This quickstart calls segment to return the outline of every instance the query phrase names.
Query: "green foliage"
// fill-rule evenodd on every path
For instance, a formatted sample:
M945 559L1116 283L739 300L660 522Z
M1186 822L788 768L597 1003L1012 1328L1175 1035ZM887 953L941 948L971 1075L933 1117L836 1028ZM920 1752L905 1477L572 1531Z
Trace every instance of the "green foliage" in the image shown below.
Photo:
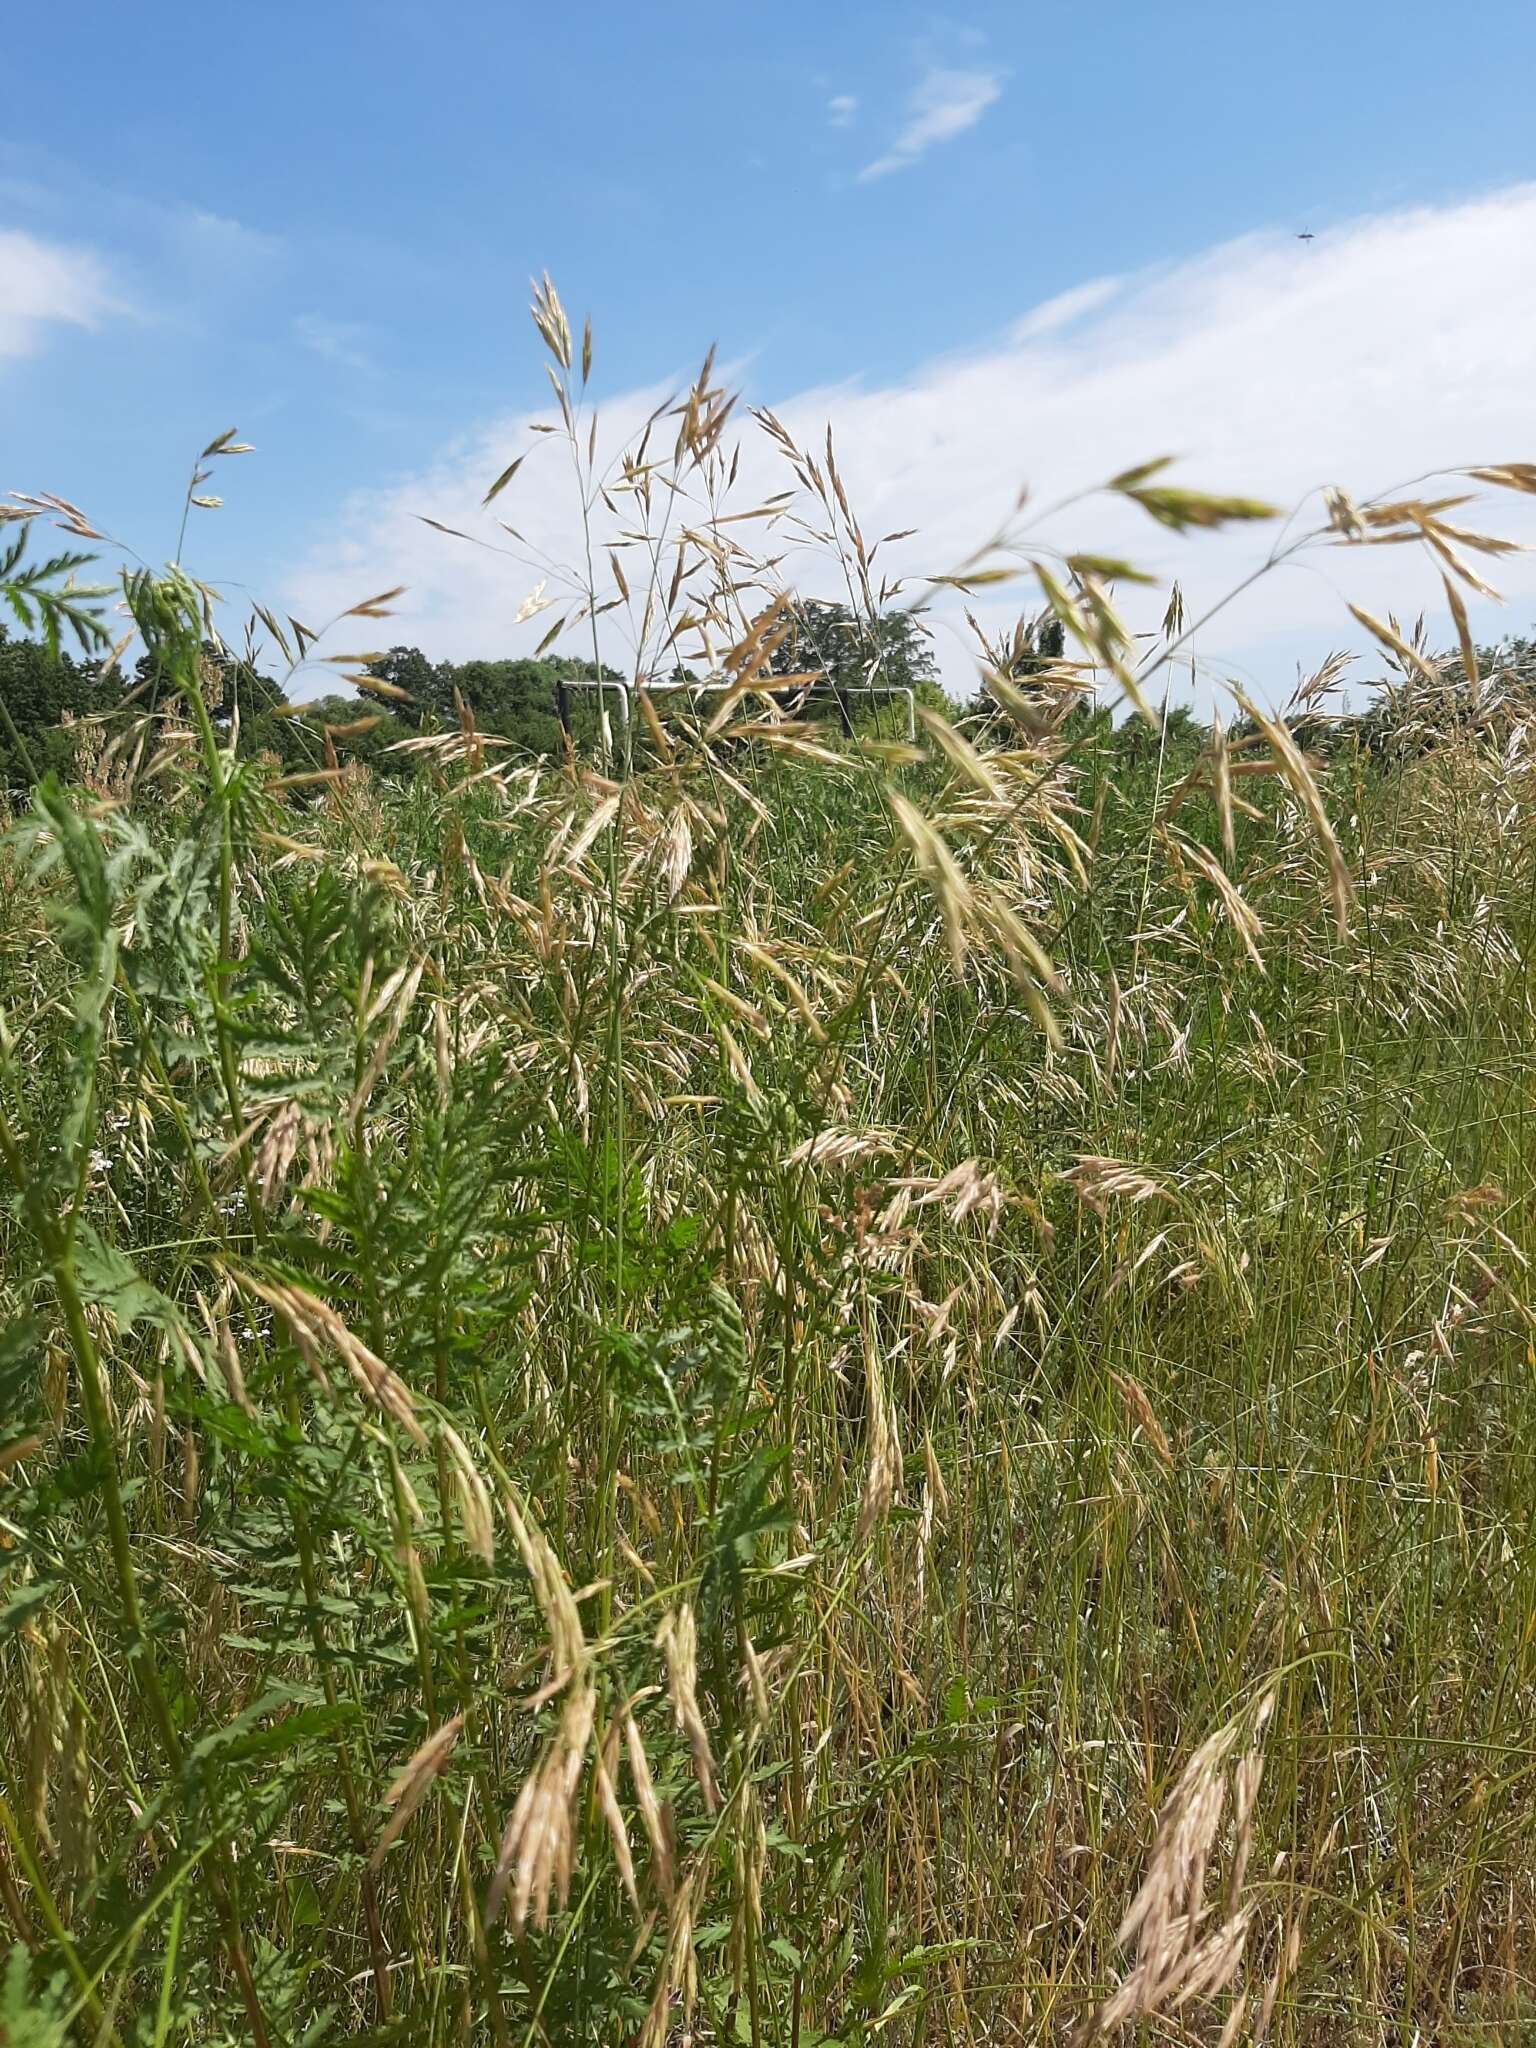
M102 678L98 663L78 660L39 641L9 638L0 627L0 789L19 795L49 772L71 778L77 770L83 719L104 714L119 701L123 687L115 669Z
M105 587L76 584L75 572L90 565L94 558L77 550L65 550L39 561L25 561L30 523L23 523L9 542L0 544L0 598L25 633L41 632L50 655L57 656L66 630L83 653L105 648L108 638L99 618L99 600L106 595ZM19 516L7 509L9 519Z
M594 671L568 659L437 664L404 646L372 661L377 691L298 706L214 637L212 595L178 568L123 581L142 654L132 703L67 664L59 632L95 633L69 557L6 568L11 609L44 644L4 643L14 727L49 743L89 716L89 747L11 766L22 814L0 845L0 1903L18 1944L0 1985L6 2039L133 2044L887 2044L1088 2038L1125 2018L1199 2037L1364 2038L1386 2012L1426 2040L1518 2021L1532 1958L1533 1365L1536 793L1524 651L1483 692L1383 629L1431 700L1388 689L1380 735L1323 710L1331 667L1275 722L1207 730L1177 706L1120 724L1080 692L1090 669L1150 709L1181 627L1178 596L1143 660L1107 592L1133 569L1086 554L1032 570L1049 611L981 644L987 694L951 730L917 614L876 574L835 466L762 416L818 526L773 501L753 516L841 542L858 608L764 597L780 577L713 536L655 543L650 591L577 589L546 642L629 601L640 673L686 681L679 647L750 688L666 697L600 755ZM622 468L627 517L728 488L730 403L710 367ZM546 278L534 304L589 517L604 496L584 407L590 356ZM1163 485L1152 463L1111 482L1172 530L1257 518L1264 508ZM969 590L1020 574L1007 533L944 583ZM258 614L301 676L315 636ZM930 713L903 745L905 689Z
M459 722L461 705L466 707L481 731L509 742L517 755L551 756L561 752L562 687L593 674L592 664L565 658L431 662L416 648L397 647L371 666L371 673L409 693L410 703L401 707L401 717L414 725L452 730ZM589 745L598 720L589 690L565 690L564 717L582 742ZM608 680L617 680L616 671L608 670Z
M1340 756L1362 859L1381 873L1356 951L1326 937L1309 853L1273 792L1243 829L1234 869L1267 922L1267 976L1236 945L1218 898L1156 852L1151 829L1206 738L1173 713L1148 732L1073 713L1056 740L1099 818L1091 892L1023 824L1064 968L1064 1051L1048 1056L1007 974L953 963L862 776L810 766L760 786L773 805L750 852L742 812L690 853L710 925L660 890L649 849L669 843L660 775L631 784L609 908L601 837L578 877L543 855L570 795L555 773L511 816L473 771L308 813L315 860L269 861L259 834L301 827L239 762L211 712L184 786L141 816L93 812L51 782L9 844L0 1097L12 1196L3 1231L6 1595L0 1645L17 1835L128 2039L310 2039L623 2038L645 2023L686 1877L702 2030L839 2043L938 2039L954 2009L999 2027L1042 1978L1071 2000L1115 1967L1111 1933L1127 1895L1054 1846L1147 1825L1141 1728L1156 1729L1165 1779L1237 1689L1292 1671L1266 1836L1339 1882L1326 1840L1340 1798L1374 1800L1419 1857L1462 1857L1465 1914L1524 1871L1513 1782L1496 1837L1454 1800L1423 1805L1418 1726L1453 1744L1513 1742L1531 1600L1517 1566L1463 1547L1463 1514L1525 1539L1532 1432L1519 1271L1455 1191L1495 1184L1503 1240L1525 1255L1533 1170L1517 1108L1531 1033L1525 841L1451 791L1482 770L1464 745L1428 781ZM517 1936L482 1922L503 1828L589 1686L594 1720L572 1817L573 1886ZM53 1940L5 1979L14 2037L52 2041L72 2008L101 2024ZM194 607L175 591L139 604L179 706L206 659ZM1080 1157L1133 1161L1147 1196L1077 1198ZM984 1157L1003 1206L995 1229L963 1209L948 1169ZM604 1755L645 1911L630 1908L593 1776ZM1349 1980L1326 1918L1303 1967L1310 1997ZM811 990L819 1040L779 980L738 949L749 932ZM622 1719L628 1702L663 1819L652 1841ZM877 1134L847 1165L804 1149L827 1128ZM559 1588L579 1589L580 1664L561 1663ZM1216 846L1206 789L1175 815L1179 832ZM903 786L935 809L954 791L933 764ZM415 1790L408 1760L454 1722ZM1078 1930L1056 1947L1050 1901L1063 1896ZM1444 1318L1444 1272L1474 1309Z
M68 2001L66 1981L61 1972L40 1990L34 1987L34 1974L26 1950L19 1945L11 1949L0 1977L0 2043L6 2048L64 2048L70 2037L66 2016Z
M787 631L771 656L770 673L781 676L814 673L818 680L794 694L804 695L809 714L831 720L847 736L882 705L888 691L931 689L938 673L925 628L910 611L889 610L868 620L837 602L804 599L790 607Z

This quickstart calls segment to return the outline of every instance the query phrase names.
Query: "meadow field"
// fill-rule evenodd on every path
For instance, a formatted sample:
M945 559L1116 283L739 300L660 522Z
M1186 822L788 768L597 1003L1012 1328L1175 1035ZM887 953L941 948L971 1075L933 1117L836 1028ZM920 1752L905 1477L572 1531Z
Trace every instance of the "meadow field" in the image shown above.
M1536 2038L1536 1012L1536 794L1530 678L1460 633L1449 654L1369 616L1384 687L1347 703L1327 649L1284 712L1240 697L1211 726L1166 712L1195 642L1175 591L1150 632L1120 622L1131 566L1002 537L940 585L966 601L1012 578L1024 625L978 648L978 699L826 717L815 650L785 675L797 596L722 509L737 432L778 437L791 493L759 526L796 519L842 563L848 613L869 630L925 593L885 586L831 455L735 415L707 369L617 471L588 471L583 346L547 289L535 302L586 516L622 496L628 553L589 548L555 624L606 661L609 601L636 624L628 719L533 756L459 713L402 730L403 778L352 757L373 711L411 711L374 659L395 592L366 597L323 643L361 694L355 728L279 708L307 761L243 743L238 705L211 689L212 597L180 569L84 591L101 538L63 501L12 500L3 580L23 629L141 646L157 684L74 728L69 768L16 795L0 861L0 1963L0 2040L134 2044L752 2043L752 2048L1080 2042L1488 2043ZM1410 542L1441 605L1499 549L1451 499L1536 485L1516 464L1379 506L1330 497L1285 547ZM1166 531L1248 526L1265 562L1265 507L1191 492L1148 465L1105 486ZM309 659L308 630L266 615L266 645ZM711 692L666 688L682 649Z

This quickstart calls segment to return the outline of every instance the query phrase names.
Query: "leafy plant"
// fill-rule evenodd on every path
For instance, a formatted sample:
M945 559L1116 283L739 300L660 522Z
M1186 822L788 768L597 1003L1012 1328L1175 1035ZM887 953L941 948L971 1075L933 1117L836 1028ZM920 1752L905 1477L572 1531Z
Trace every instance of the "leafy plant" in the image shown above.
M546 280L534 303L592 546L549 598L550 656L622 678L581 751L500 749L479 711L526 676L400 714L412 776L378 774L342 716L291 721L246 695L258 645L317 666L323 637L262 612L238 655L222 645L210 594L181 567L122 585L151 690L93 713L101 742L77 781L41 776L0 852L0 1906L14 1939L0 2022L18 2042L832 2043L1045 2040L1137 2022L1345 2039L1390 2010L1436 2041L1485 2033L1529 1970L1532 1339L1532 772L1526 700L1510 687L1415 751L1357 744L1325 664L1283 716L1249 702L1207 729L1156 706L1193 630L1170 597L1160 634L1138 640L1113 596L1132 568L1011 530L927 588L1026 583L1027 615L981 641L984 698L963 718L921 702L917 738L837 713L857 657L921 660L920 600L872 570L831 451L812 462L768 419L795 491L756 513L833 539L849 603L831 616L742 544L728 504L734 410L710 365L609 475L592 452L590 353ZM1153 464L1106 488L1191 533L1261 508L1173 487ZM1311 542L1418 528L1432 506L1334 507ZM334 657L361 689L430 691L372 656ZM685 490L713 512L679 548L669 509ZM597 620L633 623L622 666ZM1139 723L1094 706L1096 676Z

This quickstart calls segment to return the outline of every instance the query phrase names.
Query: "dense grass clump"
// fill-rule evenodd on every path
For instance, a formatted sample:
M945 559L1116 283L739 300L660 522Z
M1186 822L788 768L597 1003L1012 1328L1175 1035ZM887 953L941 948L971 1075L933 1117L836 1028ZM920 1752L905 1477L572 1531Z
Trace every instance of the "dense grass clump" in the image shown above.
M1533 1964L1536 1515L1533 777L1525 718L1464 672L1461 711L1418 747L1312 746L1254 705L1231 734L1154 719L1136 746L1076 709L1091 670L1137 696L1184 632L1133 646L1089 557L1038 578L1080 666L1039 630L987 647L987 708L960 726L921 706L919 744L793 715L781 597L707 546L665 601L713 618L716 690L662 706L639 669L605 759L518 763L463 717L411 740L419 772L382 782L329 738L312 772L248 754L209 708L206 595L178 572L124 587L160 696L113 712L72 789L45 779L0 852L0 1905L15 1952L0 1985L0 2035L18 2042L1034 2043L1145 2025L1169 2040L1512 2040ZM1164 489L1136 471L1116 483L1166 524L1206 525L1263 509ZM681 409L679 473L709 475L725 418L706 377ZM885 606L848 513L852 608ZM839 534L841 483L789 448ZM550 293L540 331L573 381L571 336ZM1388 625L1404 673L1441 669ZM1322 735L1327 671L1300 709Z

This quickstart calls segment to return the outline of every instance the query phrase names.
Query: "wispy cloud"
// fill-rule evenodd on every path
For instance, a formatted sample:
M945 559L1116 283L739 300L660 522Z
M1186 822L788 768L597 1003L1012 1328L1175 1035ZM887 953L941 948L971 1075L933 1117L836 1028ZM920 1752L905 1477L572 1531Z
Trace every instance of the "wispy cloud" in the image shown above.
M141 210L161 218L165 234L183 248L205 259L210 258L233 264L274 261L284 255L286 246L282 237L252 227L236 219L194 206L162 207L150 202L140 202Z
M1016 343L1024 343L1059 333L1105 307L1123 287L1124 280L1108 277L1094 280L1068 290L1034 308L1015 324L1011 336Z
M1251 236L1155 271L1087 283L1035 309L986 350L934 362L891 384L762 394L806 446L834 422L840 470L866 533L917 527L917 536L882 548L881 565L913 580L952 570L1010 512L1026 482L1036 505L1065 499L1137 461L1177 452L1177 477L1199 488L1256 494L1288 507L1325 482L1362 496L1441 465L1520 459L1536 442L1536 387L1530 378L1529 336L1536 327L1536 182L1466 203L1385 214L1337 227L1304 247L1287 231ZM528 441L529 417L513 415L475 427L394 486L357 498L333 523L338 538L295 568L284 595L301 617L334 615L370 588L410 586L391 631L443 658L531 651L545 622L515 625L519 602L545 569L434 537L414 515L474 531L485 486ZM1294 661L1360 642L1343 602L1346 593L1378 614L1429 612L1432 634L1451 636L1438 578L1409 548L1317 552L1255 587L1197 637L1202 668L1241 675L1271 701L1288 690ZM1161 578L1180 577L1191 618L1230 590L1271 544L1268 532L1217 533L1181 543L1121 501L1095 496L1045 524L1042 539L1131 560ZM583 537L576 510L538 486L536 456L513 519L533 554L578 561ZM1536 554L1497 564L1511 611L1472 607L1481 637L1527 625L1536 595ZM740 450L739 504L758 504L788 481L765 441L748 432ZM934 610L945 680L959 691L975 681L957 605ZM1536 501L1500 496L1464 522L1536 541ZM663 392L632 390L603 402L604 441L636 432ZM817 555L800 555L788 571L806 590L835 593ZM1132 626L1155 626L1165 591L1123 595ZM1024 581L983 607L994 625L1031 600ZM612 615L614 660L628 658Z
M364 345L369 331L360 323L335 320L315 313L297 316L293 324L295 336L311 352L340 367L359 372L370 373L376 368Z
M980 69L959 70L934 67L927 71L909 97L906 121L887 152L864 167L858 175L866 183L912 165L933 146L951 140L975 125L1002 94L1003 75L999 72Z
M0 359L31 355L41 346L48 326L62 324L93 329L105 316L124 310L111 290L105 266L92 251L42 240L19 230L0 229Z
M858 111L859 102L855 96L847 94L838 94L829 98L827 105L827 112L830 125L837 128L843 128L851 125Z

